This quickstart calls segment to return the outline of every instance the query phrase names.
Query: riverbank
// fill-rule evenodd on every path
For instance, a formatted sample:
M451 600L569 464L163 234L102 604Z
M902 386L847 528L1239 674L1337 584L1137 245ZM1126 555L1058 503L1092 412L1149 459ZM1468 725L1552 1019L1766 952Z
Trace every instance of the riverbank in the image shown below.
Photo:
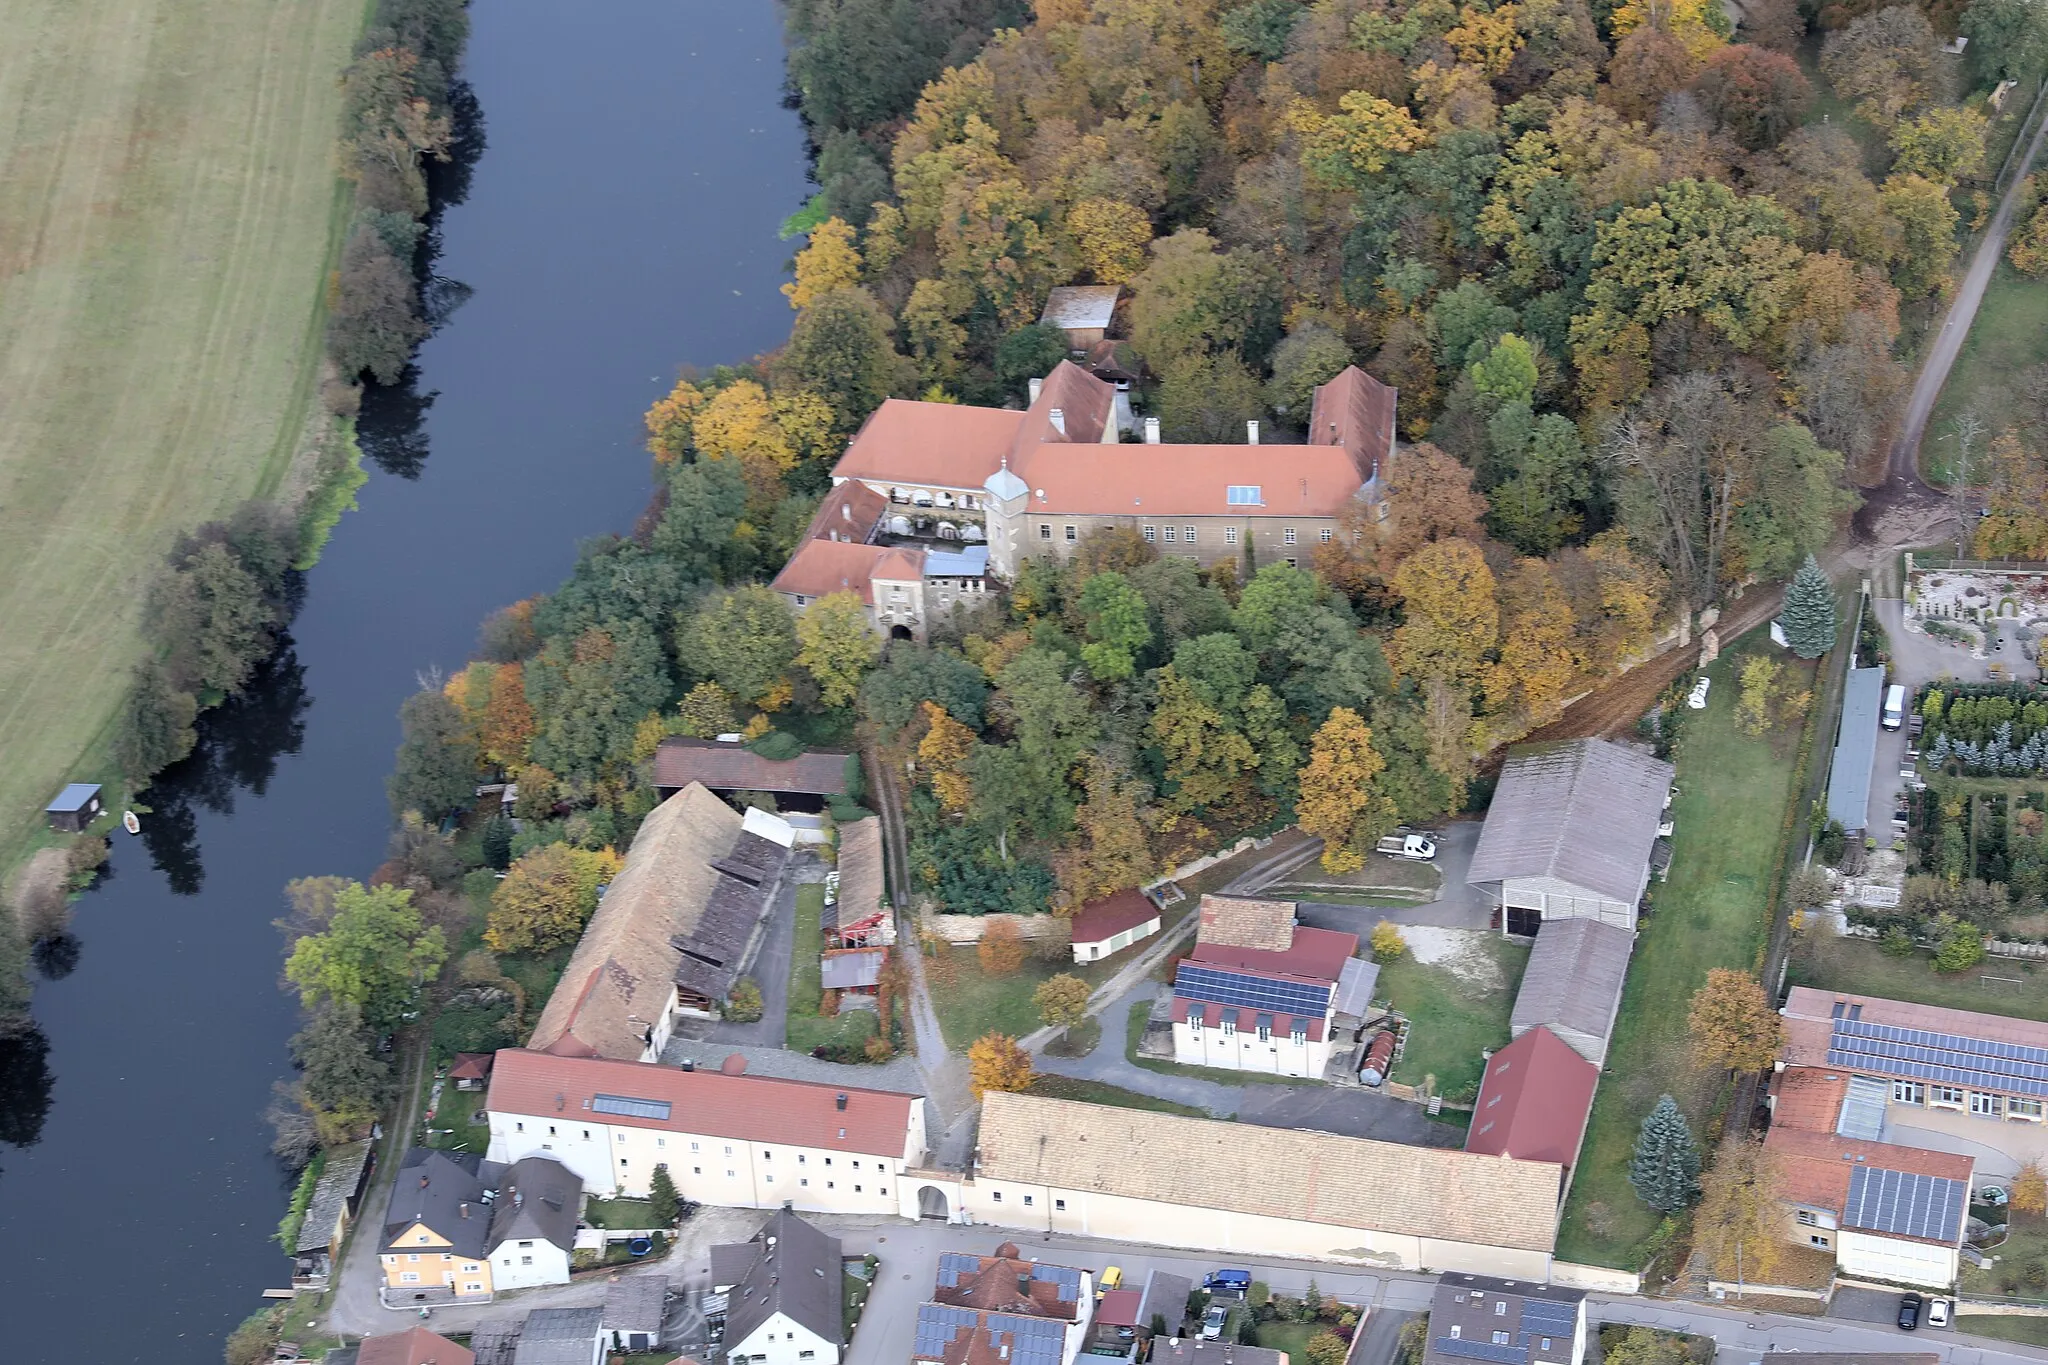
M0 0L0 27L11 39L0 69L0 115L16 135L0 170L0 242L8 243L8 288L0 294L0 387L9 413L0 438L0 714L0 872L43 842L40 808L64 781L109 771L115 721L142 650L142 593L177 536L255 496L273 496L295 483L294 457L314 451L332 420L318 404L328 273L350 205L332 150L343 109L337 80L364 19L355 0L282 7L264 0L85 0L59 7Z

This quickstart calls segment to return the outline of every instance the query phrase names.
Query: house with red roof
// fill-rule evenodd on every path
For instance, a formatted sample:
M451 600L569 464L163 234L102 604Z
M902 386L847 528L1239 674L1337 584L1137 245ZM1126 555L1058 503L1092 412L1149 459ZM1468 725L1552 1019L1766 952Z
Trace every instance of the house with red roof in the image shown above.
M1902 1146L1773 1124L1764 1143L1777 1174L1779 1199L1785 1210L1784 1235L1800 1246L1834 1254L1839 1275L1946 1289L1957 1280L1975 1162L1969 1156Z
M1465 1151L1556 1163L1569 1168L1577 1161L1598 1079L1598 1069L1544 1025L1530 1029L1489 1059L1475 1103Z
M1171 1009L1177 1063L1305 1077L1322 1077L1329 1061L1335 1017L1339 1012L1356 1013L1377 974L1370 964L1356 959L1359 939L1353 934L1296 925L1293 903L1208 895L1202 898L1197 943L1177 965Z

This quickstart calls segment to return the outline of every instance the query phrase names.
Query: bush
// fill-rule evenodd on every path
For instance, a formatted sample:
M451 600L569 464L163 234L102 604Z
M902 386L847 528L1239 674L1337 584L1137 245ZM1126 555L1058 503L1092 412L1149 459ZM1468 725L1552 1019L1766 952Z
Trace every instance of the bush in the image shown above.
M805 751L802 742L785 731L771 730L747 746L753 752L766 759L777 761L792 759L801 755Z
M756 1022L762 1018L764 1007L763 997L759 985L750 977L742 977L734 984L725 1003L723 1013L726 1019L733 1022L747 1023Z
M1915 950L1915 944L1911 935L1902 927L1895 925L1885 931L1880 941L1881 951L1890 956L1902 958L1911 956Z
M1391 962L1401 957L1408 950L1405 938L1398 926L1386 920L1380 920L1370 934L1370 945L1374 961L1381 963Z

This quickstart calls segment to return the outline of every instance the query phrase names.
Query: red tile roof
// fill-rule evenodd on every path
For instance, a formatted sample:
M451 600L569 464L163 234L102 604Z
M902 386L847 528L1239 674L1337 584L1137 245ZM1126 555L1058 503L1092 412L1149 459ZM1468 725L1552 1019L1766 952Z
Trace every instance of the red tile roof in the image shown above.
M857 481L849 480L836 484L827 494L805 532L805 539L822 539L866 543L884 516L888 505L886 496Z
M1019 472L1031 489L1025 514L1185 517L1297 516L1328 519L1343 512L1362 484L1351 456L1341 447L1297 445L1201 444L1123 444L1107 451L1091 446L1055 444L1041 445ZM1259 487L1259 505L1231 504L1227 492L1233 486Z
M1345 446L1361 481L1372 478L1391 452L1399 392L1353 366L1315 390L1308 439L1312 443Z
M681 789L695 782L712 789L802 793L828 795L845 792L846 753L821 750L782 760L765 758L738 744L671 736L661 742L654 757L654 785L659 789Z
M1776 1076L1771 1087L1773 1101L1771 1122L1775 1129L1789 1129L1830 1134L1835 1132L1849 1084L1848 1072L1838 1070L1802 1067L1789 1067Z
M970 1276L963 1272L955 1285L936 1284L932 1292L932 1303L1075 1322L1081 1313L1081 1304L1060 1298L1059 1284L1052 1280L1033 1277L1040 1261L1025 1258L1016 1243L1006 1242L996 1247L994 1254L980 1256L978 1267Z
M2032 1047L2048 1047L2048 1023L1936 1006L1854 995L1797 986L1790 991L1782 1012L1787 1022L1787 1063L1824 1067L1835 1005L1839 1001L1856 1010L1855 1017L1862 1023L1907 1028Z
M493 1062L493 1055L488 1053L457 1053L449 1069L448 1076L454 1079L486 1079L490 1074Z
M1494 1055L1487 1066L1475 1104L1465 1151L1571 1165L1576 1161L1598 1079L1598 1070L1546 1027L1537 1026Z
M887 547L842 541L811 539L802 542L769 586L776 591L815 599L846 590L858 594L864 605L873 606L871 579L877 567L896 553Z
M667 1102L672 1116L666 1120L609 1113L602 1117L610 1125L689 1133L902 1158L917 1096L705 1069L690 1071L654 1063L554 1056L515 1048L498 1052L486 1106L494 1114L586 1117L593 1097L607 1095ZM838 1108L838 1096L847 1096L846 1108Z
M888 399L871 414L833 470L835 477L863 479L878 483L978 490L1010 451L1026 415L1014 410Z
M1292 946L1281 952L1199 941L1187 956L1194 960L1258 974L1293 978L1335 984L1346 961L1356 955L1359 940L1355 934L1298 925L1293 931Z
M471 1351L423 1327L415 1326L405 1331L364 1338L359 1344L357 1356L358 1365L473 1365L475 1357Z
M1134 1327L1139 1325L1137 1317L1143 1293L1135 1289L1117 1289L1106 1292L1098 1302L1094 1317L1095 1321L1114 1326Z
M1141 891L1129 889L1083 905L1073 918L1071 928L1071 940L1075 943L1099 943L1160 917L1161 911Z

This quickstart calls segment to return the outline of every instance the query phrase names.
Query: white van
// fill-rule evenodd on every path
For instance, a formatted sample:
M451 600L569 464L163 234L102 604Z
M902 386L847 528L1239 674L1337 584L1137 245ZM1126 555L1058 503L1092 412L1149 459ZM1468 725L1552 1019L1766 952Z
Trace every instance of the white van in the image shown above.
M1887 690L1882 717L1882 726L1888 730L1899 730L1904 725L1905 688L1899 684L1893 684Z

